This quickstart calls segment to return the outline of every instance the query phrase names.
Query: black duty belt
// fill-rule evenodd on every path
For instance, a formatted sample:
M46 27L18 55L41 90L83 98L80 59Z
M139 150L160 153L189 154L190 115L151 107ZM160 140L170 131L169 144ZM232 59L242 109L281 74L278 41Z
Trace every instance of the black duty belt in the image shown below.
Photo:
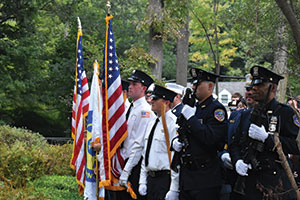
M191 156L184 156L182 157L181 158L181 164L182 166L190 169L191 170L195 170L208 167L216 160L215 157L205 158L194 158Z
M159 171L148 171L148 175L154 178L155 177L161 176L166 174L170 174L170 170L161 170Z

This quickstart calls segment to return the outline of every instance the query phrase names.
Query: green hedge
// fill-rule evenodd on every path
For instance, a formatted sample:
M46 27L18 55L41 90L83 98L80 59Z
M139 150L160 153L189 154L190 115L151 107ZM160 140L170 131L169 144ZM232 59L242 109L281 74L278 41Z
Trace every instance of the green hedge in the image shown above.
M35 180L29 185L35 188L35 193L34 191L33 195L37 195L42 193L43 195L48 197L49 200L60 200L64 199L69 200L82 200L83 198L84 197L78 195L78 186L76 182L76 180L74 176L45 176Z
M34 133L26 129L14 128L7 126L0 126L0 181L2 181L11 188L22 188L29 182L46 175L60 175L75 176L75 172L70 167L70 161L72 154L72 144L66 144L61 146L57 145L49 145L46 141L44 137L37 133Z

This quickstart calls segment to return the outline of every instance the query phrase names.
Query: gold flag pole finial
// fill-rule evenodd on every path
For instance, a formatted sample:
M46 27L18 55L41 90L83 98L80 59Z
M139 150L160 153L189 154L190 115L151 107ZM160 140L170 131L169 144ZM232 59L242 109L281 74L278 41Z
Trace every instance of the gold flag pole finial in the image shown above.
M107 11L107 15L110 15L110 12L111 4L109 0L107 0L107 5L106 3Z

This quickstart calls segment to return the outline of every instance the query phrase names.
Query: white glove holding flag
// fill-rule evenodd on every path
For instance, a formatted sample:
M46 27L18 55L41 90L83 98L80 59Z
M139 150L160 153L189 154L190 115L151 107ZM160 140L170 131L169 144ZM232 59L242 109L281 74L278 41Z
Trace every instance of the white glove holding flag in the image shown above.
M175 138L172 143L172 147L176 152L180 152L183 146L183 143L180 142L178 138Z
M251 124L249 130L249 137L253 138L251 139L260 140L258 141L264 142L268 136L268 133L266 131L264 126L263 125L260 127L254 124Z
M170 190L171 191L168 191L165 197L165 200L179 200L179 192Z
M196 107L195 106L193 107L190 106L186 104L186 106L185 104L182 110L182 113L187 120L188 120L193 116L194 116L196 111Z
M142 184L139 185L139 190L138 188L140 195L145 196L147 193L147 185L142 183Z
M237 173L242 176L248 176L247 171L249 170L247 169L252 169L252 168L251 164L248 164L244 163L244 161L240 159L240 160L237 161L235 165Z
M127 187L127 183L129 175L129 173L127 171L123 170L121 175L119 179L119 185L122 186Z
M223 155L222 153L221 160L222 160L225 167L229 169L233 169L233 164L232 166L231 158L229 154L230 153L224 153Z

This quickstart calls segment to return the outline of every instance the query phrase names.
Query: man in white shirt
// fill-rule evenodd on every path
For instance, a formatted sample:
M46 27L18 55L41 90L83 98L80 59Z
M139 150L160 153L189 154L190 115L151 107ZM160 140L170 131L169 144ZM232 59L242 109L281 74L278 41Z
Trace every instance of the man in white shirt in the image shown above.
M127 111L126 116L128 128L128 136L124 141L121 148L121 152L125 159L126 164L120 177L119 180L120 185L127 186L127 180L131 183L134 191L137 195L137 199L143 199L138 194L138 182L139 178L140 170L141 157L144 144L145 130L146 126L155 115L151 110L151 106L146 102L145 96L145 92L149 86L153 83L153 79L145 73L139 70L134 70L131 75L128 79L130 82L128 96L132 98L132 102L129 107ZM129 193L125 192L117 192L116 196L118 200L127 199L131 199Z
M164 199L166 195L169 190L171 191L172 195L178 198L179 194L178 188L178 181L179 177L178 173L176 173L170 170L170 164L169 159L173 159L168 154L169 149L166 144L165 133L162 116L163 112L162 107L164 103L165 109L165 117L168 135L169 135L169 145L176 134L176 117L171 111L172 103L176 93L168 89L158 85L156 85L152 93L151 107L153 111L157 114L157 117L151 120L148 124L146 131L145 140L145 144L143 152L143 159L141 168L141 172L139 182L139 193L142 195L147 195L147 200L157 200ZM170 179L172 179L172 183L170 184ZM173 180L177 178L177 181L173 181Z

